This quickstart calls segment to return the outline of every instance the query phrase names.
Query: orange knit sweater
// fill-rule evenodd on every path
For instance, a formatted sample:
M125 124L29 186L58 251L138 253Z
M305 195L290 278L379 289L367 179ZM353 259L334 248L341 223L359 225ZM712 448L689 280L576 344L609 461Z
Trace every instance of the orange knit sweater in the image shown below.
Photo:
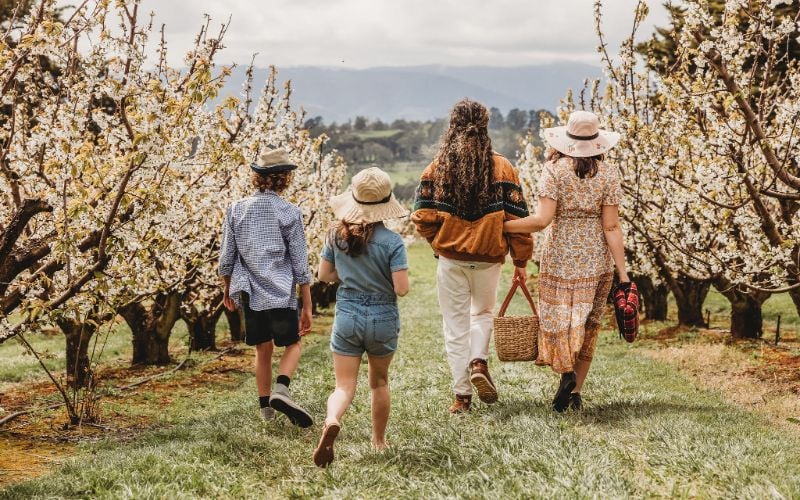
M436 167L435 163L430 164L422 174L417 193L412 219L421 235L427 239L436 253L447 258L465 261L494 262L503 262L509 252L516 267L524 267L532 255L533 246L532 235L525 233L503 234L503 225L504 221L528 216L528 210L516 170L507 159L498 153L494 153L494 183L502 188L502 199L471 220L464 219L455 214L448 204L434 201L433 173Z

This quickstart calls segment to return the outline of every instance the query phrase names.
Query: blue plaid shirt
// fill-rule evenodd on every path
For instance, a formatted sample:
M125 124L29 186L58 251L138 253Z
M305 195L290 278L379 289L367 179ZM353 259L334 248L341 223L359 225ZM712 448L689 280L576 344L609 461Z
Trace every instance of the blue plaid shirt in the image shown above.
M256 193L232 204L225 216L218 272L220 276L230 277L230 296L241 307L240 292L249 293L251 310L261 310L283 308L298 308L295 293L296 285L310 283L311 277L309 272L307 250L302 213L298 208L271 191Z

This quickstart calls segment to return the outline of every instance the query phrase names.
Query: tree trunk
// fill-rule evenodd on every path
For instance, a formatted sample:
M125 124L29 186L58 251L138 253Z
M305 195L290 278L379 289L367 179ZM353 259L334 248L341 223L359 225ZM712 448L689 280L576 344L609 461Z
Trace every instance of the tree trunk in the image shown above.
M648 319L660 321L666 321L668 316L668 303L669 289L664 283L654 287L652 298L646 310L646 318Z
M190 346L192 350L217 350L215 340L216 326L222 314L224 308L221 304L214 310L204 314L191 311L195 314L182 314L183 318L186 323L190 333Z
M169 336L165 337L150 329L141 329L133 332L133 351L132 364L155 365L165 365L170 363L171 359L168 352Z
M190 350L216 350L216 344L215 340L216 326L224 310L223 301L223 293L221 292L215 295L209 300L198 301L194 298L200 295L192 292L188 291L182 298L183 302L180 313L182 319L186 322L190 337ZM201 305L202 309L196 307L197 303ZM214 307L210 309L205 309L209 307Z
M172 292L168 294L158 294L148 306L141 302L135 303L123 307L118 310L132 331L133 342L133 353L132 364L159 365L167 364L171 361L168 350L169 339L173 328L180 316L181 293Z
M651 249L654 262L659 270L660 275L675 298L678 311L679 324L687 326L707 326L702 313L702 306L710 287L711 279L694 279L678 271L673 270L659 246L653 241L648 233L639 229L634 219L627 218L625 219L647 242Z
M636 283L644 310L646 320L652 320L663 321L667 320L669 288L663 283L657 286L653 282L652 278L645 276L632 276L631 279Z
M88 357L88 345L93 332L72 334L66 334L66 372L68 385L72 387L83 387L87 385L91 377L90 361Z
M318 308L328 309L330 305L336 301L336 293L338 289L338 283L332 283L316 282L311 287L312 311L315 315L318 312Z
M66 365L65 369L68 387L81 388L86 386L90 382L92 374L90 360L88 356L88 347L90 342L98 327L90 323L77 321L71 319L63 318L57 321L59 327L65 336L66 344Z
M703 314L702 307L710 288L711 280L697 280L684 275L679 275L676 280L678 287L678 293L673 292L678 310L678 319L680 324L685 326L706 327L708 326Z
M744 298L731 302L731 333L734 338L760 338L763 334L763 321L761 303L748 296L742 296Z
M231 312L226 309L224 311L229 327L231 339L234 342L240 342L245 340L244 322L242 316L242 311L241 309Z
M770 295L763 292L758 292L735 286L725 279L721 278L715 281L715 288L728 299L731 305L731 335L735 338L745 338L756 339L761 338L763 331L762 305Z
M790 298L791 298L795 306L796 312L797 310L798 315L800 315L800 289L796 288L794 289L789 291Z
M216 350L215 336L216 322L209 321L209 318L202 318L187 324L190 335L190 348L193 350Z

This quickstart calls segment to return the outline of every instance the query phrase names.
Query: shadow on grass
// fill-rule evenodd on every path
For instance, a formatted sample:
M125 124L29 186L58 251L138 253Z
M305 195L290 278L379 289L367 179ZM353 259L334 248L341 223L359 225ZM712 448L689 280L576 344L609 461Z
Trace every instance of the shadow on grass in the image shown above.
M588 404L582 412L571 412L567 413L578 417L582 422L603 425L612 425L631 419L645 418L650 416L681 415L694 414L699 415L706 414L710 415L718 411L717 405L708 405L684 403L677 403L656 400L646 401L629 401L622 400L598 405Z
M602 425L615 425L628 420L655 416L696 414L697 415L710 415L719 410L714 404L705 405L654 400L646 401L628 401L622 400L599 404L593 404L589 401L584 400L584 409L579 412L568 410L562 414L556 413L552 408L550 400L537 397L527 399L521 398L504 400L500 402L492 408L493 417L500 421L513 420L521 416L544 417L549 415L553 418L575 418L584 423Z

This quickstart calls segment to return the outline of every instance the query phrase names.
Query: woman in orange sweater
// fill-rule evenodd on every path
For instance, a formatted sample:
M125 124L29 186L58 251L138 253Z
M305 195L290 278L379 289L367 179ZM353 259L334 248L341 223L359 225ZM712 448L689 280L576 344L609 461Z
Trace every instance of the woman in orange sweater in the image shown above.
M466 99L457 103L451 113L449 127L442 138L440 148L434 160L422 174L412 218L420 234L428 240L438 258L437 281L439 301L442 314L446 351L454 382L455 401L449 411L454 414L469 411L474 386L482 402L496 403L497 391L489 373L487 361L493 321L493 312L502 264L509 252L515 267L515 274L525 278L527 262L531 257L533 244L530 234L503 234L504 221L527 217L528 211L516 170L505 157L493 152L488 132L489 112L480 103Z

